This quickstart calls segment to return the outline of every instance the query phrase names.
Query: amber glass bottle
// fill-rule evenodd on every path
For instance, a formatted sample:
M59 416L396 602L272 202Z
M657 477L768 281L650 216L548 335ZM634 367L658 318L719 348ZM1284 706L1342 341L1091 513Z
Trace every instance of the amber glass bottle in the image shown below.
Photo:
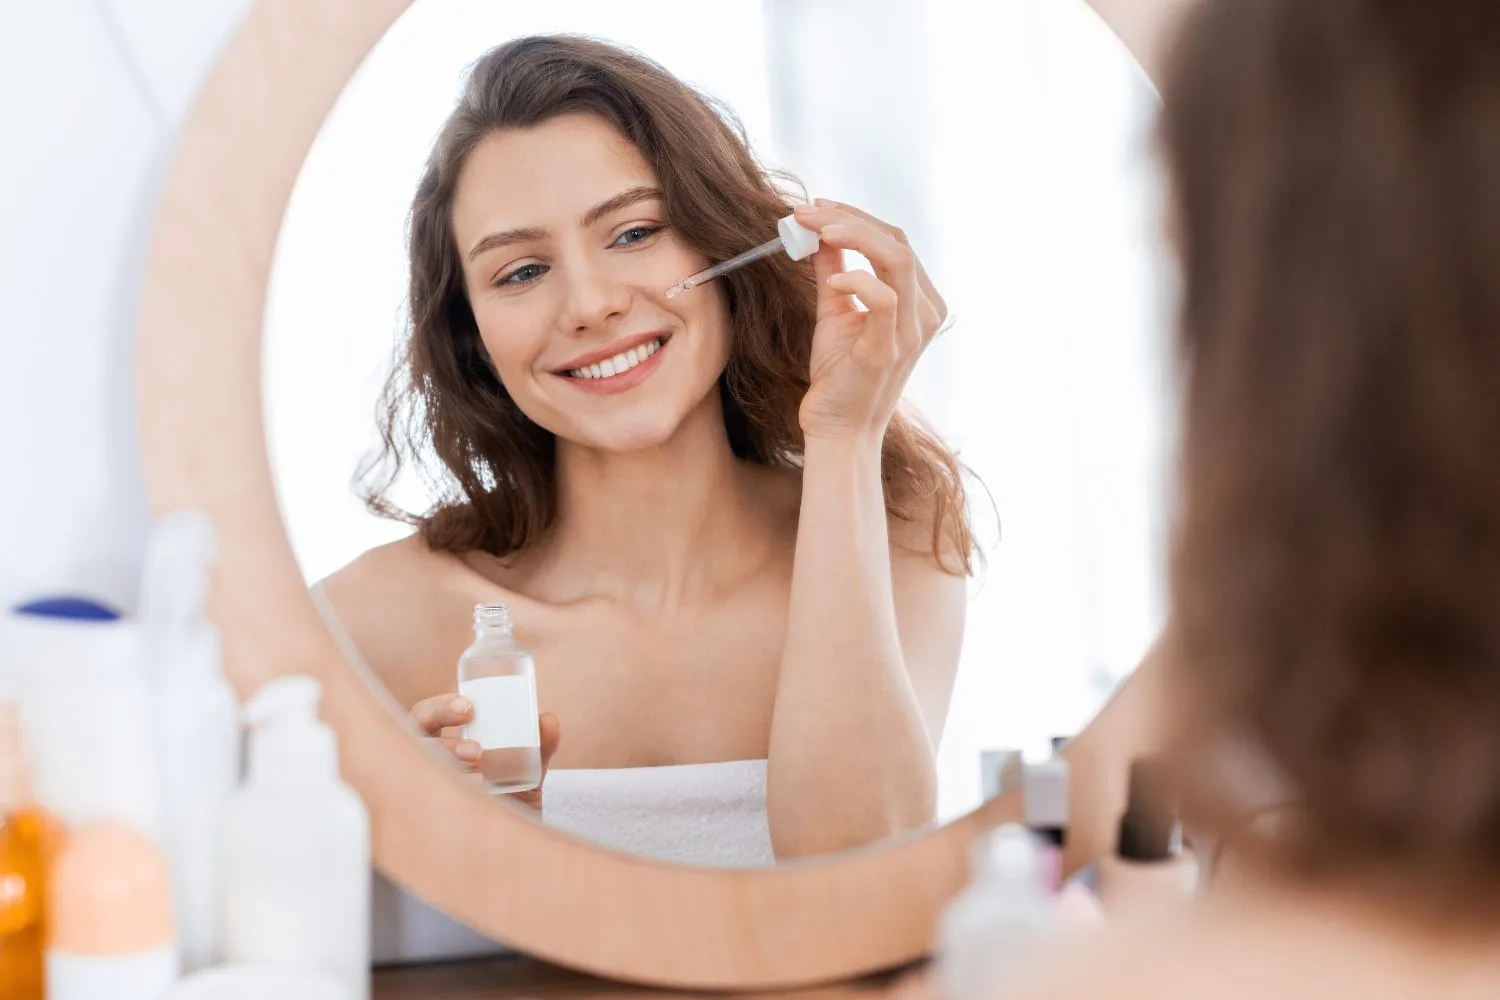
M33 802L18 708L13 702L0 701L0 996L8 1000L45 1000L44 961L46 942L46 886L49 869L63 838L61 826Z

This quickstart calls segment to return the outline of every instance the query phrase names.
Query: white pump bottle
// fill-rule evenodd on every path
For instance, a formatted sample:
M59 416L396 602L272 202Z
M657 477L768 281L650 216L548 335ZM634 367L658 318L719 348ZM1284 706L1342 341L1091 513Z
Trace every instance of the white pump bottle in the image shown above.
M182 510L165 515L153 526L146 553L141 602L145 671L155 690L155 728L163 779L163 848L171 876L183 966L188 971L206 967L219 959L219 831L223 813L239 780L242 743L237 699L222 674L219 632L203 613L217 543L212 521L201 512Z
M972 881L947 907L939 919L937 976L944 994L952 1000L978 1000L1005 995L1007 982L1057 925L1056 901L1050 890L1042 841L1019 824L1007 824L980 837L971 849Z
M275 678L251 698L246 711L251 728L248 779L226 813L222 891L226 960L328 973L338 978L352 1000L366 1000L370 989L370 846L368 814L355 792L339 779L335 733L316 716L322 686L311 677L297 675Z

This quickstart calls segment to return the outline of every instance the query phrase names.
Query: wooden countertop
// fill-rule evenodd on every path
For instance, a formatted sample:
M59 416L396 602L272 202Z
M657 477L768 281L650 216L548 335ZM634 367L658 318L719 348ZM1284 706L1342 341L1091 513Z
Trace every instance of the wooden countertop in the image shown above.
M585 976L521 957L506 957L491 959L378 969L373 976L372 1000L529 1000L536 997L551 1000L682 1000L686 997L711 995L633 987ZM775 997L779 1000L917 1000L925 995L922 973L895 973L810 990L747 994L711 994L720 1000L730 1000L734 997Z

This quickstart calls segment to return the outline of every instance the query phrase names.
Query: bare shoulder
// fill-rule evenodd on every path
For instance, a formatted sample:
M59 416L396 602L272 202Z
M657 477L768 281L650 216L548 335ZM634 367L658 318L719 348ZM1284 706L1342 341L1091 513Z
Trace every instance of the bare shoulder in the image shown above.
M443 586L462 566L452 555L432 551L418 533L405 538L369 550L317 584L347 620L357 617L385 618L392 613L421 613L432 609L421 606L436 599Z
M362 658L403 706L452 687L452 667L467 642L469 617L472 609L473 574L456 556L431 550L419 535L415 535L369 550L317 585Z

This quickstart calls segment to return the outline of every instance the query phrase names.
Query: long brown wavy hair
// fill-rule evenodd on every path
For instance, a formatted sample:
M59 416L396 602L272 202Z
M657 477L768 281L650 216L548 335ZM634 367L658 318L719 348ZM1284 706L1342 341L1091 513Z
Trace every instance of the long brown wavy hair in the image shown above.
M433 550L508 555L522 550L549 529L556 511L555 437L521 413L487 360L467 295L450 217L457 179L468 156L485 137L499 130L531 128L565 113L591 113L617 129L646 159L662 191L666 220L678 238L710 260L724 259L760 242L790 210L788 177L768 171L755 161L742 128L731 112L643 56L596 40L568 35L516 39L491 50L473 66L458 102L436 139L409 215L409 336L387 383L381 404L382 449L358 472L361 493L372 512L413 524ZM804 444L797 413L807 387L817 291L810 266L777 255L722 278L728 302L730 353L719 384L729 444L739 459L768 466L799 467ZM970 572L974 543L967 517L961 468L953 453L909 414L897 412L887 428L881 455L886 510L897 519L932 521L932 556L952 571ZM413 514L391 500L393 484L405 466L413 466L437 499L429 510Z
M1457 0L1215 0L1201 5L1178 44L1164 89L1162 135L1173 182L1185 283L1180 346L1186 379L1173 604L1181 670L1192 696L1183 715L1191 748L1237 733L1263 752L1297 807L1260 850L1302 877L1352 875L1368 886L1384 879L1449 908L1467 902L1495 908L1500 886L1500 4Z

